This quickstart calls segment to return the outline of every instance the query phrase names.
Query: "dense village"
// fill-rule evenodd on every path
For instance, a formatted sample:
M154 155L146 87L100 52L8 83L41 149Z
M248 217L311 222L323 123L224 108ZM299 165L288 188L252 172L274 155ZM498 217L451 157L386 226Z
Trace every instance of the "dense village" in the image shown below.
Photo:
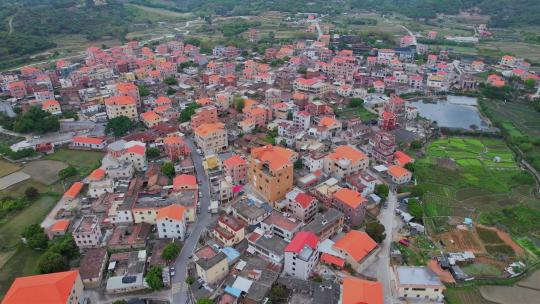
M163 303L369 303L444 302L446 285L475 279L460 268L478 258L473 250L456 251L437 241L438 254L419 266L403 258L411 243L409 236L429 235L425 225L412 209L422 202L415 190L414 164L426 143L440 135L439 122L421 117L414 97L435 98L449 94L466 95L485 86L502 89L517 78L539 80L526 60L507 55L494 64L476 60L457 60L447 49L433 53L412 34L401 37L400 44L390 49L378 49L356 43L353 36L329 35L330 28L321 24L315 13L302 16L307 31L317 33L318 39L271 47L262 55L231 46L216 46L211 54L202 54L199 47L187 43L182 35L148 45L133 41L106 49L95 47L87 48L84 61L57 60L53 66L29 66L0 74L3 113L9 117L17 107L24 113L39 109L61 119L58 131L31 136L10 146L11 154L32 150L25 162L61 149L103 152L100 164L81 179L65 184L65 192L39 226L49 239L71 236L80 253L80 264L70 270L16 278L1 303L39 303L45 299L66 303L143 303L144 299ZM507 277L515 276L525 265L518 259L499 261ZM1 178L2 189L23 181L26 177L16 172ZM490 132L496 128L484 121L463 128ZM467 216L453 225L466 230L478 224ZM254 27L245 33L250 41L257 42L261 35ZM490 35L485 25L478 25L480 35ZM425 39L437 39L437 32L423 33ZM529 98L539 97L540 89L536 87ZM4 128L2 134L18 133ZM476 76L488 72L484 80Z

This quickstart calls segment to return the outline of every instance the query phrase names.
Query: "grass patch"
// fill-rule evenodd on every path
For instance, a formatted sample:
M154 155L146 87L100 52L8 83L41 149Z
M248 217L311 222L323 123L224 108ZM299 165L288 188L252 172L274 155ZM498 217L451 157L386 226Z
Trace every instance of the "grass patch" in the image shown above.
M447 288L445 292L446 300L447 304L467 304L471 303L478 304L495 304L483 298L478 288L479 287L469 286L471 287L453 288Z
M483 243L490 244L503 244L505 243L501 240L496 231L489 229L481 227L477 227L476 230L478 234L479 237Z
M3 159L0 159L0 177L3 177L19 170L20 168L19 166Z
M95 168L99 167L101 160L105 154L103 152L93 151L87 151L64 149L59 149L54 153L46 156L45 159L52 160L61 161L77 168L81 176L85 176L89 174Z
M34 275L39 273L38 268L39 259L42 253L34 251L28 247L21 245L19 245L15 253L1 269L0 267L0 298L3 297L11 285L15 278L23 276Z
M467 274L471 276L500 276L502 271L498 268L494 266L488 264L480 263L472 263L474 264L467 265L462 267L462 270Z
M39 223L48 213L58 200L58 196L47 194L43 194L41 197L22 210L8 217L0 223L0 251L11 250L16 247L20 240L20 235L25 227L33 223Z
M499 244L495 245L485 245L486 251L490 254L496 256L514 256L515 254L514 250L509 246L505 244Z

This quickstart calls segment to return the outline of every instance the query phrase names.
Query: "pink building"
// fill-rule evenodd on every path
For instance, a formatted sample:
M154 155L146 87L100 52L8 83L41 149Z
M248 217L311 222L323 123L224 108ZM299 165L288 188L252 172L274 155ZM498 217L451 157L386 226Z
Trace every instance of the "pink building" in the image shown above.
M190 150L185 141L181 137L177 135L166 137L163 142L165 151L171 161L175 161L180 159L184 156L189 155Z
M21 99L25 97L27 93L25 83L22 81L15 81L17 82L12 82L7 85L7 88L10 93L11 96L18 99Z
M195 129L204 124L208 124L215 123L219 122L218 118L217 109L215 106L207 106L202 108L196 109L196 111L194 115L192 115L191 120L191 125L193 129Z
M223 164L227 175L232 177L233 182L236 184L245 184L247 181L247 162L243 158L238 155L234 155L223 161Z

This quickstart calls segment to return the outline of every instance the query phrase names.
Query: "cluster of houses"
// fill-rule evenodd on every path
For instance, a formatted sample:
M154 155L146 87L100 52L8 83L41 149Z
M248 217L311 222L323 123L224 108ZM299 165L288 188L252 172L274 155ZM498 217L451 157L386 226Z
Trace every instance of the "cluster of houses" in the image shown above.
M264 301L274 284L283 283L307 290L319 290L333 286L314 286L308 281L326 267L346 273L336 290L336 299L342 303L383 303L382 283L353 277L372 262L381 247L366 233L359 230L371 210L381 205L381 199L376 193L377 185L383 183L396 187L411 182L413 173L406 168L415 159L399 149L422 136L404 127L408 121L414 121L419 113L397 94L416 92L439 92L454 89L473 90L478 83L472 75L488 68L481 62L463 63L450 60L448 51L427 54L425 64L414 63L415 53L428 53L411 37L402 37L399 49L370 49L364 57L356 49L333 51L331 36L324 34L316 41L299 41L266 49L263 55L240 56L243 51L233 46L216 46L211 54L201 54L198 47L176 39L150 47L134 41L108 49L88 48L83 62L58 61L52 70L26 66L15 73L1 73L0 88L12 104L26 109L35 105L55 115L69 110L97 123L122 116L146 126L121 138L79 135L69 139L68 148L105 152L100 166L82 180L71 185L60 200L58 212L44 222L49 238L70 233L83 254L78 270L16 279L3 303L32 302L34 298L57 297L63 302L81 303L84 289L98 288L108 294L118 294L148 289L144 276L150 266L162 266L165 285L170 284L172 274L166 261L160 258L160 252L171 240L183 242L202 212L211 212L215 218L203 235L205 242L194 249L188 272L197 279L191 289L195 297L211 297L218 303L259 303ZM445 287L429 268L400 266L394 269L399 297L440 301ZM536 77L522 59L505 56L501 60L502 76L490 75L486 81L493 86L504 86L504 76ZM378 119L370 122L336 115L336 111L345 109L352 98L364 98L378 105L370 109ZM209 210L201 210L201 191L192 156L196 153L202 158L202 166L210 182L211 203ZM164 161L174 163L174 176L167 176L159 169ZM180 122L181 114L195 107L189 119ZM148 150L159 150L159 157L149 159ZM249 30L250 40L258 40L257 30ZM281 58L283 65L273 66L268 62Z

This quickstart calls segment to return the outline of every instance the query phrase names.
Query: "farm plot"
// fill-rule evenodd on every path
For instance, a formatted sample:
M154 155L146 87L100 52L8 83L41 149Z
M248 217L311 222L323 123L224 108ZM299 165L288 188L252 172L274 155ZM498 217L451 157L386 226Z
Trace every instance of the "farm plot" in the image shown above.
M46 185L51 185L58 181L58 172L68 166L64 163L59 161L47 160L29 162L22 170L22 171L28 174L35 180Z

